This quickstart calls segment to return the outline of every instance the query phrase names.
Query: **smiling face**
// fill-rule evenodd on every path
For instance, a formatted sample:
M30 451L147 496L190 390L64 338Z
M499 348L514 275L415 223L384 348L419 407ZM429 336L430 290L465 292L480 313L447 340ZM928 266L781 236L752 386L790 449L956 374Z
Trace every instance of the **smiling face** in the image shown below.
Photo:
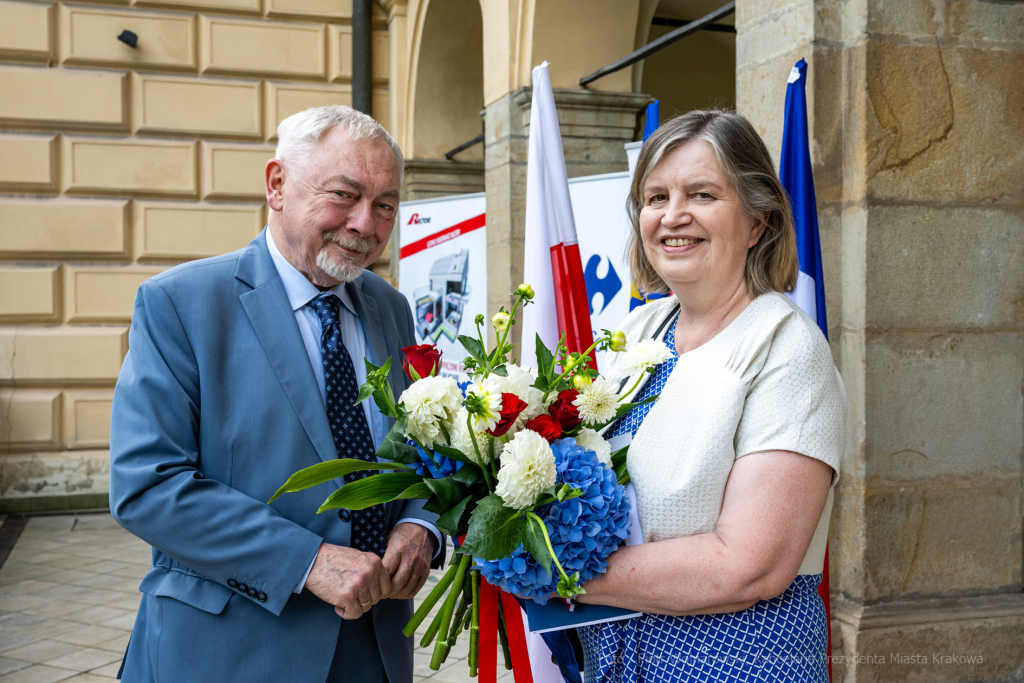
M697 287L730 295L743 285L747 254L764 232L764 223L747 214L732 182L721 169L712 146L704 140L692 140L667 153L652 170L645 183L639 220L644 250L653 268L671 289L678 294Z
M302 164L276 159L271 160L266 167L267 198L271 209L269 224L274 241L286 259L319 288L328 288L354 279L383 252L397 217L401 172L396 156L384 141L367 139L353 140L347 131L335 128L324 135Z

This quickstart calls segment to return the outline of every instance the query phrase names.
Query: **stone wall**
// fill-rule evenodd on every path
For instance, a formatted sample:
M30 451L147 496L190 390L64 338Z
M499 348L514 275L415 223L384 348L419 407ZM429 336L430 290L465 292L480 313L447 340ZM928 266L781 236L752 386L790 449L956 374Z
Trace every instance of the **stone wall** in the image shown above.
M176 263L233 251L250 242L266 221L262 171L274 148L276 126L283 118L315 104L351 103L351 2L321 0L126 0L94 5L0 1L0 510L106 506L109 425L112 390L125 352L134 294L141 281ZM374 112L386 127L389 114L389 40L384 12L377 10L373 46ZM139 36L135 49L116 39L124 29ZM374 268L387 274L387 256Z
M1024 452L1024 175L1024 94L1024 4L987 2L742 0L737 5L737 104L756 124L774 154L780 149L786 78L797 58L807 58L812 153L822 239L830 338L849 395L848 441L830 534L836 681L1024 681L1024 594L1022 590L1022 456Z

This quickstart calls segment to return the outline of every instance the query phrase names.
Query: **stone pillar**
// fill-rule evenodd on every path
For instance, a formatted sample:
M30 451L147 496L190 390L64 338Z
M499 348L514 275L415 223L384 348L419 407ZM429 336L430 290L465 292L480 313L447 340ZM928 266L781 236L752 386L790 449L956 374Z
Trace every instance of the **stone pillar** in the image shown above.
M525 209L526 177L532 87L522 87L500 98L485 108L485 179L487 199L488 260L488 311L511 306L511 294L522 281L524 269ZM568 176L575 177L628 170L624 144L637 138L639 115L653 99L643 94L598 92L555 88L554 94L561 132ZM513 344L520 344L520 326L513 329Z
M482 161L452 161L445 159L407 159L405 163L405 173L402 200L406 201L458 194L464 194L485 191L484 175L484 166Z
M780 148L787 75L799 57L807 58L810 125L832 349L849 393L848 440L830 533L835 681L1019 681L1024 668L1024 593L1022 589L1022 477L1024 346L1024 180L1024 105L1020 85L1024 62L1021 4L867 0L845 3L816 0L770 3L741 0L737 3L737 106L755 123L774 155Z

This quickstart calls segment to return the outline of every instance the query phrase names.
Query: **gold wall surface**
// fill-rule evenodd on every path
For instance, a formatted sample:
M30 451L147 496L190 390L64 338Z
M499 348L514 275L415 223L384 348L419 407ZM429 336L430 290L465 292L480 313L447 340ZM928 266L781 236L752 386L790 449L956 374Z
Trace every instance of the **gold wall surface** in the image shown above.
M263 167L273 155L277 123L294 113L321 104L351 104L351 2L320 0L120 0L95 4L0 0L0 512L107 506L109 426L113 388L127 348L134 295L142 281L180 262L218 255L244 247L266 224ZM390 40L385 12L375 7L373 39L374 115L389 126ZM124 29L139 35L135 49L116 39ZM373 268L387 277L388 252Z

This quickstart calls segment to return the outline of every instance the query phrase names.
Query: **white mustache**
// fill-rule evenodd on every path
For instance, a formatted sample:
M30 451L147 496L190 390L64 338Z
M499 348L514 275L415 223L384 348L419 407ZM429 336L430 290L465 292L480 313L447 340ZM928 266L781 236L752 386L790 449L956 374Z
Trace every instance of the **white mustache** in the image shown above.
M377 241L372 238L361 239L342 234L326 233L323 237L325 244L330 243L336 244L346 249L366 254L373 252L377 246Z

